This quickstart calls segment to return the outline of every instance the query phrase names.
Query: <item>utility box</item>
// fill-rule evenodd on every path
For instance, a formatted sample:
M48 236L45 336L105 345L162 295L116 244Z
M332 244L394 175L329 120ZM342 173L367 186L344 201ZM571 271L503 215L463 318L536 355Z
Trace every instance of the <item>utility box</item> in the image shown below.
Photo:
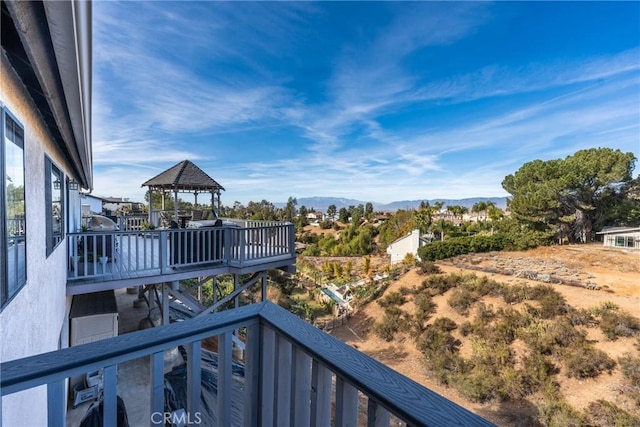
M113 290L74 296L70 313L71 333L70 342L70 346L78 345L97 341L102 339L114 337L118 335L118 314L115 294Z
M89 294L77 295L73 297L70 314L70 346L80 345L118 336L118 310L114 291L110 290ZM81 376L75 376L70 379L71 396L74 408L79 404L99 398L102 390L102 371L94 371Z

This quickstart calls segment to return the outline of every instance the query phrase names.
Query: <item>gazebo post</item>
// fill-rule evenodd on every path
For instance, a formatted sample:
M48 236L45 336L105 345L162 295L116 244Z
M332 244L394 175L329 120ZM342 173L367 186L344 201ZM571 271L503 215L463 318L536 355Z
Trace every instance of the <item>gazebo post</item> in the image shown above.
M180 223L178 221L178 190L174 185L174 219L176 223Z
M151 224L152 224L153 210L153 191L151 187L150 186L148 192L149 196L149 200L148 219L148 223Z
M194 200L195 198L194 205L194 210L197 209L197 204L198 204L197 200L198 196L198 192L196 190L194 193Z

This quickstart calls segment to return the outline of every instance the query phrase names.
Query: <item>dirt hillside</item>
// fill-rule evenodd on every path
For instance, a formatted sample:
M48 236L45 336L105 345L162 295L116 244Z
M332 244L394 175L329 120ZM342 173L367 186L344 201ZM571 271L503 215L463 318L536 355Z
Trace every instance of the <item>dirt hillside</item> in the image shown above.
M532 284L544 282L550 283L573 307L589 309L606 301L611 302L636 317L640 317L640 253L604 248L598 245L566 246L540 248L525 252L504 252L464 256L438 263L443 272L465 272L488 276L497 281L508 284ZM482 404L472 403L461 396L453 389L442 386L430 376L424 362L424 358L411 339L405 337L387 342L372 333L373 324L384 315L384 309L375 303L370 303L355 314L347 324L332 331L333 335L447 398L491 420L499 425L513 425L515 419L525 414L535 416L535 395L529 401ZM598 399L605 399L629 411L629 405L619 391L622 375L617 368L611 374L603 373L595 378L579 379L558 375L561 393L568 403L575 408L582 411L592 402ZM634 345L636 338L621 338L610 342L597 327L588 330L588 339L614 359L628 352L638 355L640 351ZM419 285L425 278L414 269L409 271L390 285L384 294ZM447 303L448 295L444 294L432 299L439 306L434 317L448 317L459 324L468 319L455 312ZM462 343L460 354L464 357L470 357L470 344L460 336ZM506 304L501 299L493 298L482 301L497 307ZM412 310L409 303L403 309Z

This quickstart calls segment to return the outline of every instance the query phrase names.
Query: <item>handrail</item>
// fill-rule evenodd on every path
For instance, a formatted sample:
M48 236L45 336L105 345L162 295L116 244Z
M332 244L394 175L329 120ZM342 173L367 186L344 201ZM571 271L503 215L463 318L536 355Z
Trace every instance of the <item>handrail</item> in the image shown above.
M215 313L209 316L190 319L161 327L146 329L107 339L1 363L0 391L2 396L45 384L62 376L68 377L100 368L103 366L121 362L154 353L158 351L174 347L183 343L201 339L254 322L264 303L259 303Z
M357 416L357 390L369 397L368 425L388 425L388 414L384 416L384 411L389 411L410 425L439 426L491 426L490 422L450 401L298 318L285 310L267 301L161 327L148 329L105 340L11 361L0 364L0 391L3 396L34 387L47 384L50 391L67 377L101 368L108 369L111 374L111 382L115 382L115 364L152 354L152 363L162 363L162 351L180 345L190 345L210 336L224 334L221 350L220 381L230 384L229 373L224 368L230 359L231 330L246 326L250 331L245 379L248 383L245 405L245 414L252 414L251 419L245 418L246 425L261 425L261 419L273 420L274 410L278 417L295 413L307 419L318 414L322 405L330 412L331 377L324 374L334 372L336 377L336 418ZM228 415L228 391L222 388L223 395L218 403L219 416L226 420ZM162 393L158 394L152 383L151 396L154 408L162 408ZM151 381L161 381L162 368ZM275 397L272 393L276 383L280 393ZM274 406L264 405L270 399L275 399ZM199 396L199 390L193 390L191 396ZM306 388L307 395L297 395ZM115 394L115 386L111 384L110 389ZM255 334L257 325L262 332ZM312 389L309 382L319 386ZM291 361L296 367L291 371ZM159 369L154 364L152 371Z
M69 261L69 280L105 277L104 281L114 275L132 274L142 272L149 274L168 274L168 268L193 267L215 263L235 267L242 267L246 265L276 258L295 258L295 247L293 243L295 236L294 226L288 222L268 225L255 225L251 227L224 226L218 227L188 228L136 231L93 231L67 234Z
M260 312L260 317L280 334L285 336L294 344L301 348L336 374L373 399L410 425L449 426L488 426L492 424L473 413L432 391L330 335L292 315L284 309L272 303L266 303Z

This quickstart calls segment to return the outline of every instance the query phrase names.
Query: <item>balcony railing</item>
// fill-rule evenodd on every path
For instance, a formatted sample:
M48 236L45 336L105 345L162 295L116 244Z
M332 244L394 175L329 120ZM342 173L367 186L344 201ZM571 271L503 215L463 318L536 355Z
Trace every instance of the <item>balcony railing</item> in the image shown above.
M295 227L289 223L265 224L251 224L246 227L229 226L187 229L177 229L138 231L97 231L68 234L69 268L69 281L91 278L107 280L109 276L120 277L144 274L149 275L162 275L186 268L194 268L215 264L238 268L276 260L295 260Z
M216 337L218 354L216 403L209 414L219 426L239 425L252 426L388 426L391 414L410 426L481 426L492 424L303 321L285 310L268 301L160 327L139 331L113 338L0 364L0 389L3 396L47 384L48 426L63 426L65 422L64 390L67 378L102 368L104 377L104 425L116 425L118 376L117 371L118 364L150 355L149 423L161 422L165 408L163 351L183 345L187 352L186 412L190 420L201 420L201 354L205 339ZM232 380L232 332L246 327L246 350L243 365L243 375ZM232 412L232 390L234 381L241 381L241 399L234 395ZM359 411L362 400L366 405Z

